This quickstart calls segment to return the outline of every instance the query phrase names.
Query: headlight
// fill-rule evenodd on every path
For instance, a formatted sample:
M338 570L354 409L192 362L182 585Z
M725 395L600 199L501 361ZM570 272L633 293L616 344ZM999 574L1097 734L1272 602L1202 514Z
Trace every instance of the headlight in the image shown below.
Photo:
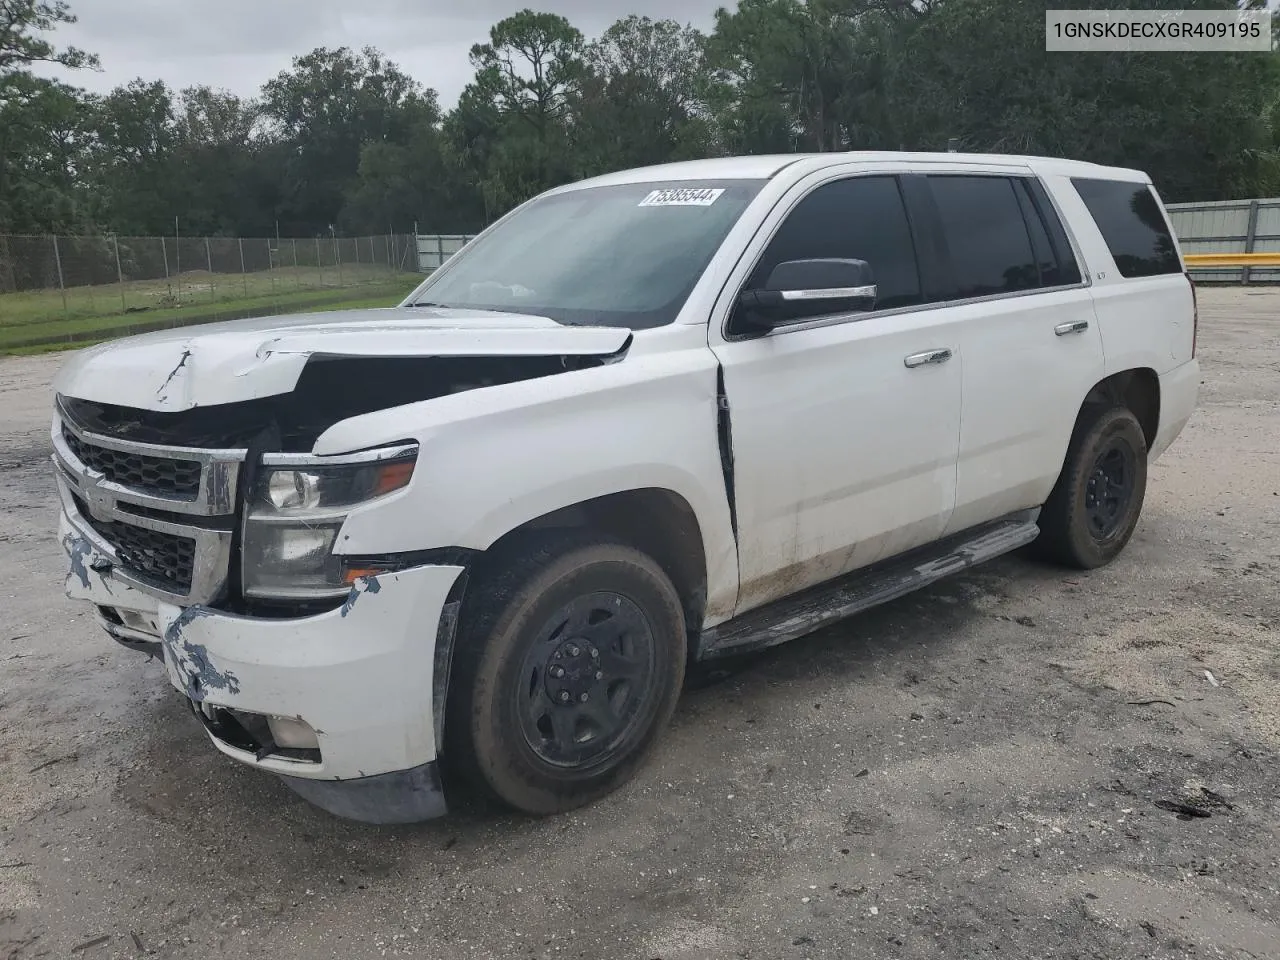
M348 571L342 559L332 552L349 508L406 487L411 479L418 451L417 445L404 445L339 457L323 457L270 454L264 456L261 474L249 497L242 548L242 585L246 596L282 599L315 599L345 595L358 571Z

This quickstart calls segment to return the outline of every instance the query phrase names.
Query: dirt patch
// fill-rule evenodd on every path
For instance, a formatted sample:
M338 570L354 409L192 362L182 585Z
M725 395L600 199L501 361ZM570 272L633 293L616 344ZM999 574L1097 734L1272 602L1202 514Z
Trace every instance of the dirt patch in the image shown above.
M1276 631L1267 620L1248 615L1233 619L1208 609L1143 613L1105 633L1084 638L1080 659L1062 662L1083 680L1124 694L1133 705L1177 707L1190 702L1236 701L1256 735L1280 749L1280 662ZM1280 583L1272 581L1266 589L1280 592Z

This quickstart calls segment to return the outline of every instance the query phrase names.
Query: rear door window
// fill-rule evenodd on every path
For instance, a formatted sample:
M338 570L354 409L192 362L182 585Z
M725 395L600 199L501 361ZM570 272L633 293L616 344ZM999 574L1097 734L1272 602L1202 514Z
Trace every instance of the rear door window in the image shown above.
M965 299L1035 289L1041 286L1041 273L1013 181L1007 177L972 175L932 175L927 177L938 212L953 271L954 287L950 299Z
M1183 272L1171 231L1149 186L1143 183L1079 178L1073 178L1072 183L1094 219L1112 255L1120 274L1126 278L1142 277Z

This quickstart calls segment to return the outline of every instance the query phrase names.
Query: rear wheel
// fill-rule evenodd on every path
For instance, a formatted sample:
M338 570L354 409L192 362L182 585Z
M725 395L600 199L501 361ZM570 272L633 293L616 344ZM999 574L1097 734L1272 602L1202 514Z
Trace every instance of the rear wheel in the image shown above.
M1124 548L1136 527L1144 501L1147 472L1147 447L1143 431L1135 415L1124 407L1105 409L1077 427L1061 474L1039 517L1041 534L1036 543L1038 551L1047 558L1076 568L1091 569L1110 563Z
M613 790L634 773L674 709L683 680L686 654L684 615L677 591L652 558L622 543L586 536L554 536L527 541L489 576L483 576L466 604L446 735L449 761L458 761L481 786L515 808L532 814L549 814L581 806Z

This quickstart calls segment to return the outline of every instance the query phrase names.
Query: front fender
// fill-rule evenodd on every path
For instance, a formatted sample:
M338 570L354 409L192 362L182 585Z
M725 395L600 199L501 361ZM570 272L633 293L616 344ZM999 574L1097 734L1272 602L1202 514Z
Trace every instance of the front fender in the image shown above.
M343 554L366 555L450 547L484 550L510 531L548 513L602 496L643 488L667 489L685 499L700 524L708 570L708 613L732 609L737 589L737 558L717 438L716 360L705 345L704 330L670 327L662 348L645 350L642 336L624 361L601 367L472 391L360 416L335 425L316 443L317 454L331 453L404 439L416 439L422 447L411 485L402 493L355 510L342 529L338 548Z

